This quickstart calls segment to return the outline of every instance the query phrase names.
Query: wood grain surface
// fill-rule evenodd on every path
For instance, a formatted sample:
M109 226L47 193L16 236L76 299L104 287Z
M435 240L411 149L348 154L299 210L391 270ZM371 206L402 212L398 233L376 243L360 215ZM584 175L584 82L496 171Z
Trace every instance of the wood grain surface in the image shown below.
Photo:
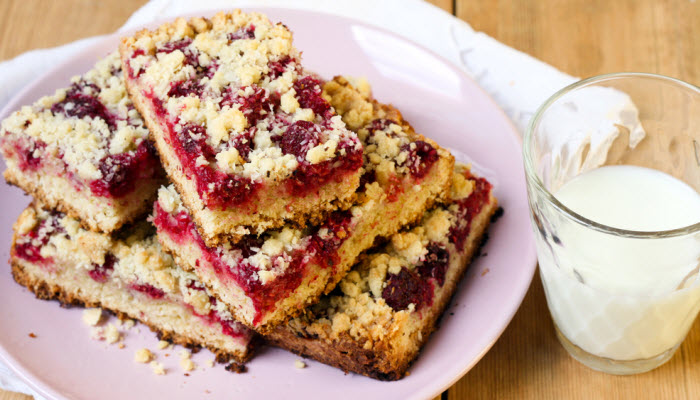
M434 4L466 21L475 29L485 32L504 43L538 58L570 74L582 77L617 71L638 71L664 74L699 85L700 78L700 1L687 0L432 0ZM696 321L689 335L675 356L664 366L646 374L627 377L612 376L590 370L569 357L555 337L539 276L536 276L521 307L504 333L487 355L462 379L442 395L442 399L624 399L629 398L700 399L700 319ZM0 5L0 60L8 59L28 50L55 46L85 37L115 31L145 0L1 0ZM25 395L0 391L0 400L31 399Z

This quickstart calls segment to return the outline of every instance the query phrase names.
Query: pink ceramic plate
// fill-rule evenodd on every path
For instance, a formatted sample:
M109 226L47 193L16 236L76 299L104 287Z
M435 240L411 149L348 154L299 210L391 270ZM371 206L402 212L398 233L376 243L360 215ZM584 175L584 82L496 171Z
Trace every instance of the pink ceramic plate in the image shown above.
M271 19L284 22L294 32L296 46L304 51L304 65L328 78L336 74L364 76L372 83L375 97L398 107L418 131L446 146L468 155L478 170L495 182L497 195L506 213L489 231L490 239L479 259L472 265L435 333L410 371L411 375L397 382L382 382L351 374L311 361L306 369L294 369L295 355L277 349L265 348L248 364L249 372L241 375L228 373L222 366L198 369L186 377L179 366L176 350L167 359L162 351L159 359L170 372L165 376L155 376L147 365L134 364L133 353L141 347L156 349L157 338L144 327L139 334L133 329L127 333L124 350L89 339L89 330L81 321L81 310L59 308L57 303L36 300L33 295L13 282L8 264L0 273L0 357L36 390L48 398L65 399L250 398L379 398L430 398L449 387L471 368L487 351L501 334L519 306L534 273L536 259L530 231L520 144L516 131L497 105L464 73L439 56L391 33L353 20L323 14L282 9L264 9ZM69 77L87 71L97 59L116 48L120 35L113 35L37 80L11 102L0 117L67 84ZM12 223L30 199L14 188L0 184L0 260L8 260ZM202 367L212 356L203 350L193 358Z

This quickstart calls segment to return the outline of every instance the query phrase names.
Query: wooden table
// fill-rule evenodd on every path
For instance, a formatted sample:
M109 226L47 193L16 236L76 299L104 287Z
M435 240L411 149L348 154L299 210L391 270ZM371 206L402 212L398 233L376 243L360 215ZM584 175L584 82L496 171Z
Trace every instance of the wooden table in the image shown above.
M664 74L699 85L700 79L700 1L684 0L432 0L435 4L506 44L532 55L568 73L581 77L616 71L640 71ZM700 318L696 321L688 337L670 362L657 370L637 376L618 377L592 371L570 358L556 340L540 280L536 276L521 307L508 328L491 350L465 377L443 394L442 399L476 399L647 398L700 399ZM0 4L0 60L8 59L28 50L59 45L84 37L111 32L117 29L145 0L3 0ZM0 391L0 400L25 399L29 396Z

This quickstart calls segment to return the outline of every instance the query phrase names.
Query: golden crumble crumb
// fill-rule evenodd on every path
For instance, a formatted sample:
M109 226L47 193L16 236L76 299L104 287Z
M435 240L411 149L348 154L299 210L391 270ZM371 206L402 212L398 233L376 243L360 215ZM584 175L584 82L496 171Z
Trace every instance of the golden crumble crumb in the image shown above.
M156 375L165 375L166 371L162 364L156 361L152 361L151 360L150 365L153 371Z
M294 366L298 369L302 369L306 368L307 364L304 361L300 360L295 360Z
M134 360L139 363L145 363L143 364L150 362L153 358L154 357L153 353L149 350L145 348L144 348L137 350L135 354Z
M113 344L118 342L121 338L121 334L118 330L114 324L109 324L107 327L105 334L106 340L109 344Z
M118 348L120 349L124 349L126 347L124 343L119 343Z
M83 311L82 318L83 322L87 325L91 326L95 326L99 324L102 318L102 309L98 308L91 308Z
M157 345L158 349L162 350L168 347L170 344L169 342L161 340L162 341L159 341Z
M185 371L187 372L192 371L196 369L196 365L191 359L187 358L181 358L180 363L181 368Z

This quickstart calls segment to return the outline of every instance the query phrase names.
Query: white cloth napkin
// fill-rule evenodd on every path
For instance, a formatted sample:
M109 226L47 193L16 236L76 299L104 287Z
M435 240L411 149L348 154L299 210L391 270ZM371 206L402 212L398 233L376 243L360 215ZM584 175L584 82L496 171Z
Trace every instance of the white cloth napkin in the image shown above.
M120 30L135 28L158 19L199 11L204 15L210 11L240 7L278 7L313 10L354 18L389 30L431 49L465 70L488 92L513 121L520 131L524 132L528 122L538 107L557 90L577 80L530 56L506 46L485 34L475 31L465 22L421 0L257 0L199 0L195 2L188 0L152 0L134 13ZM0 64L0 109L4 106L20 89L44 72L48 66L60 64L101 38L93 37L55 48L30 51ZM0 362L0 388L30 394L38 400L43 399L21 380L5 365ZM401 17L396 19L398 9Z

